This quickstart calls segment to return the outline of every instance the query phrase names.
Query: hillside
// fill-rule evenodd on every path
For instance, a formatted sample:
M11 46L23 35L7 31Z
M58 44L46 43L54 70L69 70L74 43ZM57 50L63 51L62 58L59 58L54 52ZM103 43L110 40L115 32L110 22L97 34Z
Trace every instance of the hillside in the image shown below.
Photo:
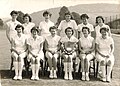
M118 4L107 4L101 3L103 4L81 4L73 6L68 7L71 12L76 12L80 14L81 15L83 13L87 13L89 15L90 19L90 23L94 24L95 20L95 17L99 15L106 17L110 18L109 17L109 16L113 16L119 14L120 14L119 8L120 10L120 5ZM32 18L33 18L33 22L37 23L36 24L36 25L40 24L38 23L43 20L43 18L42 14L44 10L36 12L35 12L31 14ZM52 13L52 15L51 20L56 23L57 19L59 16L59 12L61 7L57 7L57 8L46 9Z

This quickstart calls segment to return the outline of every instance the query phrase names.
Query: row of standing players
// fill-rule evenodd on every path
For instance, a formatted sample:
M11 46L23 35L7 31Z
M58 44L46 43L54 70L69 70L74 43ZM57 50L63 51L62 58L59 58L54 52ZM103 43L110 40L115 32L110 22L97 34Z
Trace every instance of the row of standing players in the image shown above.
M32 75L31 79L34 80L39 80L38 73L40 64L39 63L40 59L44 60L44 56L45 54L48 59L49 69L50 67L50 73L49 77L52 78L57 78L56 72L57 70L56 66L57 58L59 55L58 51L59 51L61 45L63 49L62 56L64 59L64 69L65 73L64 75L64 79L68 79L71 80L73 79L72 74L72 60L73 58L80 59L75 61L81 61L82 78L80 79L89 81L90 80L89 75L89 65L90 65L89 61L95 57L99 61L100 65L100 67L99 71L101 71L102 81L106 81L110 82L111 81L110 76L114 63L114 58L113 54L114 50L114 42L111 36L111 34L110 29L108 25L104 24L104 18L101 16L96 17L96 23L95 30L92 24L88 23L89 18L87 14L83 14L80 16L82 20L82 23L77 26L76 22L73 20L71 20L71 15L69 12L65 13L65 20L62 20L59 25L58 28L54 27L54 23L50 21L51 13L47 11L43 12L43 16L45 20L41 22L40 21L39 28L35 27L35 24L31 22L31 17L27 14L24 15L24 24L21 24L16 20L17 16L17 11L12 11L10 14L12 18L12 20L8 22L7 23L7 27L8 25L6 32L7 37L11 44L11 55L14 59L13 66L14 64L15 70L15 76L13 79L17 80L17 79L21 80L22 78L22 69L24 64L23 59L27 54L28 60L29 61L31 61ZM66 50L62 44L68 42L73 42L77 44L78 42L80 52L78 56L76 54L76 48L73 48L71 52L73 52L72 53L68 55ZM43 52L43 47L45 47L46 53L44 54ZM107 69L106 71L105 65L108 65ZM45 45L45 46L42 45L44 41ZM56 35L56 33L60 35L61 36ZM94 52L95 48L97 50ZM93 39L92 35L93 36L95 37ZM38 36L38 32L40 36ZM107 70L107 74L106 76L106 72Z

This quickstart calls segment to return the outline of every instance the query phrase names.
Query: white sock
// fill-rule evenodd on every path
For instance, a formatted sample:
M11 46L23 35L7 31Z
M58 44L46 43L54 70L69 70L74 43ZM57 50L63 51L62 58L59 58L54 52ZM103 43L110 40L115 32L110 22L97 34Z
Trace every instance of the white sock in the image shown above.
M32 76L35 76L35 64L33 64L31 65L32 71Z
M105 78L106 76L106 71L105 66L100 66L100 68L102 73L102 77Z
M39 65L37 64L35 64L35 76L38 76L39 70Z
M110 77L112 69L112 67L108 66L107 67L107 77L111 78Z
M15 76L18 76L18 62L13 62L13 63L15 70Z
M21 76L22 76L22 70L23 66L21 62L18 62L19 67L18 65L19 71L18 75Z
M64 62L64 70L66 74L68 72L67 63L68 62Z

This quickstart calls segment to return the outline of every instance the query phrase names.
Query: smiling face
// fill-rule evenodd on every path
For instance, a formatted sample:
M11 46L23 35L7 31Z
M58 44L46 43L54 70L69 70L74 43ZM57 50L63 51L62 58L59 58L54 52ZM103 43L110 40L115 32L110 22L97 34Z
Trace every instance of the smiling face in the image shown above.
M72 29L67 29L66 34L69 38L70 37L72 36Z
M22 33L22 27L18 28L16 28L16 30L18 34Z
M83 29L82 34L83 32L84 37L87 37L89 33L88 30L89 29Z
M18 15L16 14L12 14L11 16L13 20L17 20L16 19Z
M88 23L88 19L86 17L82 18L82 20L83 24L87 24Z
M66 21L70 21L71 17L71 15L65 15L65 19Z
M56 33L56 29L51 29L50 32L53 37Z
M46 20L49 19L50 19L50 15L49 14L45 14L44 17Z
M103 20L101 18L97 18L97 22L99 23L103 23Z
M29 17L27 16L25 17L24 18L25 23L29 22Z
M107 34L107 30L106 32L103 28L103 30L101 30L102 38L106 38L108 33Z
M32 30L32 34L34 38L35 37L38 35L38 32L35 30Z

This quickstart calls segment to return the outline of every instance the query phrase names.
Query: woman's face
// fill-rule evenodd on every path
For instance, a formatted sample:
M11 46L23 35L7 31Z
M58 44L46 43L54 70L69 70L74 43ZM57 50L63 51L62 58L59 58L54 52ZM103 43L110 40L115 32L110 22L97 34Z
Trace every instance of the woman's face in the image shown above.
M106 38L107 34L107 31L103 30L101 32L103 38Z
M88 19L86 18L82 18L82 21L85 25L88 21Z
M88 29L83 29L83 32L82 32L85 37L88 36L89 32L88 33Z
M49 14L45 14L44 17L46 19L50 19L50 18Z
M50 32L53 37L56 33L56 30L55 29L51 29Z
M38 34L36 30L33 30L32 33L33 36L37 36Z
M22 33L22 27L18 28L16 28L17 33Z
M25 24L27 22L29 22L29 17L28 16L24 17Z
M71 15L65 15L66 22L67 20L68 22L71 18Z
M12 14L12 17L11 15L12 19L16 19L17 18L17 14Z
M69 37L73 36L72 35L72 30L71 29L67 29L66 35Z
M97 22L99 23L103 23L103 20L101 18L97 18Z

